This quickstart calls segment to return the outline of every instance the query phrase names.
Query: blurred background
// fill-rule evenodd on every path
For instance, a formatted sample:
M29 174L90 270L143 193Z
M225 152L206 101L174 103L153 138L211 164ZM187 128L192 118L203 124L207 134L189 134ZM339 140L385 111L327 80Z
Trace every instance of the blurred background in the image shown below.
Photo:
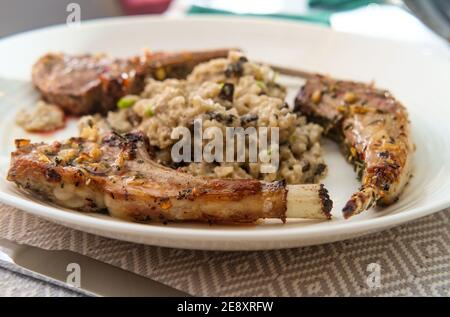
M394 39L419 43L434 50L440 50L448 53L450 37L450 0L288 0L74 0L0 0L0 37L55 24L65 23L68 14L67 7L70 3L79 4L81 9L81 20L128 15L144 14L163 15L169 17L203 14L250 15L264 16L272 18L295 20L324 25L340 31Z

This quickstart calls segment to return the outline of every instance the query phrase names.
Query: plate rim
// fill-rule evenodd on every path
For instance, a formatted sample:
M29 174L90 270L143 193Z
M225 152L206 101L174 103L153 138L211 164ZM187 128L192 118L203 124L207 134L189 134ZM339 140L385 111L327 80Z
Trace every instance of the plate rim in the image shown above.
M366 219L359 221L341 221L332 227L294 227L286 228L281 231L277 228L266 228L260 231L238 230L231 226L227 226L226 230L218 228L213 230L201 228L189 228L165 226L158 226L150 224L144 224L125 221L120 221L112 217L107 219L92 217L75 210L71 212L51 206L47 206L42 203L28 200L21 196L10 194L0 191L0 201L8 205L22 210L26 212L30 210L36 215L51 216L52 219L56 219L63 222L72 222L76 219L76 224L81 224L86 225L93 229L97 229L93 226L100 222L103 225L110 225L116 229L126 229L122 227L130 227L121 233L127 233L131 232L136 233L133 229L137 229L140 234L162 233L164 236L168 233L175 235L173 236L184 235L187 231L191 237L216 237L224 235L230 237L234 236L237 234L246 238L250 238L261 235L265 235L276 234L276 236L284 236L288 237L293 235L297 238L307 234L320 235L328 233L339 234L351 229L360 231L375 230L385 226L395 225L416 219L439 211L444 210L450 206L450 197L446 199L441 199L428 207L414 208L405 212L383 215L382 217Z

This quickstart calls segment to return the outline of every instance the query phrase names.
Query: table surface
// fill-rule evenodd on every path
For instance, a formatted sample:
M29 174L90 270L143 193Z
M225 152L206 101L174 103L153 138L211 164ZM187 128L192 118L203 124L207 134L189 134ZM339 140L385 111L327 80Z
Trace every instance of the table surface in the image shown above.
M69 297L82 295L73 291L30 277L0 266L0 296L65 296ZM375 18L371 20L363 18L367 15L367 10L361 10L353 13L346 13L345 20L340 17L334 20L333 27L338 30L347 31L357 30L358 33L365 32L370 35L374 35L382 37L388 34L381 32L374 32L374 28L380 31L379 24L373 25L379 19ZM432 49L439 51L438 53L450 55L450 50L435 36L424 29L420 36L416 39L422 43L420 44L428 43ZM118 8L109 4L101 9L97 7L91 10L90 18L119 14ZM183 3L186 2L182 0L174 3L168 14L174 16L182 14L182 11L185 7ZM0 33L0 37L18 30L24 30L28 27L17 24L14 29L0 27L3 33ZM13 1L15 7L12 10L21 14L24 12L32 12L35 14L35 10L21 10L21 6L23 6L25 1ZM58 22L51 20L45 19L40 21L36 20L30 24L35 27ZM403 17L403 23L411 23L416 29L418 26L416 20ZM392 16L393 12L377 12L378 15ZM0 23L2 21L10 23L11 19L0 19ZM408 25L402 25L401 29L408 30ZM352 27L351 23L358 23L358 28ZM7 11L2 9L0 4L0 14ZM38 16L35 15L34 19L43 19ZM408 37L408 40L414 40L414 38ZM53 0L45 0L49 3ZM23 21L27 19L16 19ZM361 23L366 23L362 26L361 27ZM103 1L108 3L111 1ZM11 6L10 2L7 6ZM361 22L362 18L365 22ZM392 37L391 33L388 37Z

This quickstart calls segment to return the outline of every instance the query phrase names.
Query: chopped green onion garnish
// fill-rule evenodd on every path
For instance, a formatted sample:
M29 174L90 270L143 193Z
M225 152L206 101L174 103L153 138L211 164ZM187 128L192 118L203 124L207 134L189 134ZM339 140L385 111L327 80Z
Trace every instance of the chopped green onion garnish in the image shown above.
M131 107L135 104L138 99L138 97L137 96L133 96L129 95L131 96L126 96L121 98L118 102L117 105L119 109L126 109Z
M279 75L279 73L278 72L274 72L273 75L272 81L274 82L278 79Z
M266 84L262 81L256 81L256 83L261 89L265 90L267 88Z
M154 113L152 106L148 106L146 110L145 109L145 114L147 117L151 117L155 114Z
M290 136L290 143L295 143L297 140L297 136L294 134Z

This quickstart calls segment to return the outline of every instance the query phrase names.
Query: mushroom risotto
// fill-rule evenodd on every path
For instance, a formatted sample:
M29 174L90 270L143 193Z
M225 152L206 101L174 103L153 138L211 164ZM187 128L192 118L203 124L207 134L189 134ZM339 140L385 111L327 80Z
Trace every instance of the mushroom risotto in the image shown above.
M222 178L253 178L268 181L284 179L290 184L315 183L326 173L320 142L323 129L318 125L307 122L305 118L294 112L285 101L286 88L276 82L276 73L269 67L251 62L239 52L231 52L227 58L215 59L197 66L186 80L168 79L160 82L150 78L141 96L128 95L118 102L118 111L109 112L105 120L98 115L83 117L80 122L81 135L92 132L92 123L122 132L140 129L148 136L157 161L164 165L179 169L191 174ZM172 132L179 127L192 128L195 119L202 119L202 130L212 127L217 127L224 131L228 127L275 127L279 128L279 167L276 172L267 174L261 172L261 162L218 162L208 163L204 162L174 163L171 158L171 148L179 140L171 138Z

